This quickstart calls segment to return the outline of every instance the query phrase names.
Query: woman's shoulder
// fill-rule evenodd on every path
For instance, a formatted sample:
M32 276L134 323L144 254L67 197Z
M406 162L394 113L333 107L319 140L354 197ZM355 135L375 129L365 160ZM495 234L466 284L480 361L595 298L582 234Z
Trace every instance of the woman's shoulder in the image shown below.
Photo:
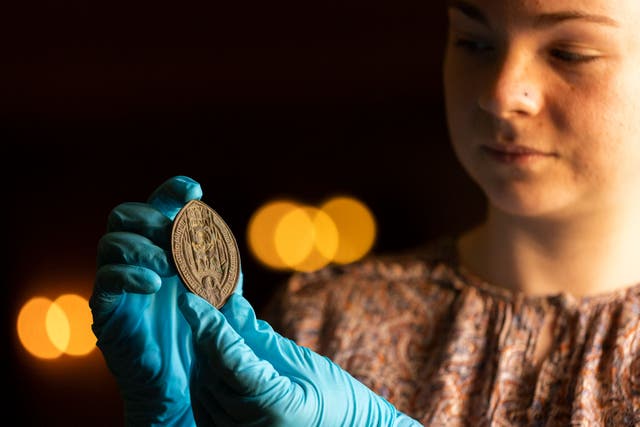
M343 290L348 287L372 286L378 283L387 285L397 283L423 283L433 281L438 282L454 280L457 263L457 255L454 237L447 235L435 238L419 246L391 252L379 253L372 253L360 260L349 264L341 265L331 265L312 272L298 272L292 275L288 281L287 285L289 293L315 293L332 292L337 288Z
M277 330L313 348L317 343L319 330L332 329L338 324L349 325L361 324L362 319L368 319L365 323L384 322L380 319L393 319L399 316L421 318L432 312L447 311L462 285L456 277L455 239L445 237L432 240L419 247L401 251L371 254L359 261L343 265L331 265L312 272L300 272L293 274L273 296L261 316Z

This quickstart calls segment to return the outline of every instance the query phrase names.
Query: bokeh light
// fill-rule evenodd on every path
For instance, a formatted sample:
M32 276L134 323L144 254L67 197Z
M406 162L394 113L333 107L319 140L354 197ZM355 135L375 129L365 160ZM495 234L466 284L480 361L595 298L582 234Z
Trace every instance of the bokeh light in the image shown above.
M54 301L49 307L45 319L45 329L48 337L54 346L63 353L66 351L70 340L70 328L69 319L61 307Z
M364 203L352 197L342 196L329 199L319 208L284 199L276 200L266 203L256 211L249 221L247 236L249 247L256 259L269 268L280 270L313 271L321 268L332 262L343 264L354 262L366 255L372 249L376 236L376 224L374 216Z
M312 246L304 258L291 266L293 270L308 272L314 271L323 267L330 263L334 256L338 247L338 234L337 229L333 221L328 215L316 208L308 206L299 209L305 210L311 224L303 223L303 227L310 227L310 232L312 236ZM286 246L295 247L290 241L277 242L277 246ZM281 226L286 227L290 226L283 220ZM302 232L308 231L303 228Z
M276 228L284 216L298 207L298 204L289 200L275 200L264 205L253 214L249 222L247 236L249 247L255 257L262 263L268 267L273 269L280 270L288 269L289 267L280 256L276 248L275 232Z
M292 268L303 261L310 255L315 243L315 232L313 222L308 210L303 207L297 207L283 216L277 225L274 234L276 251L279 256L287 266Z
M336 252L333 258L334 262L344 264L353 262L365 256L371 249L375 241L376 235L376 224L374 216L365 204L358 200L351 197L341 196L332 198L323 204L320 209L331 217L337 228L339 236L339 244Z
M47 298L41 297L34 297L25 303L19 313L17 321L17 330L20 341L28 352L39 358L48 359L53 359L59 357L63 352L55 347L48 336L46 328L46 317L53 302Z
M66 316L69 329L69 336L67 344L64 350L66 354L74 356L80 356L88 354L95 348L96 340L91 328L92 320L92 315L87 300L79 295L73 294L64 294L54 300L54 305L57 305ZM51 331L48 336L52 336Z
M53 301L43 297L34 297L25 303L18 314L17 325L18 336L25 349L36 357L44 359L54 359L64 354L75 356L80 356L88 354L95 348L96 340L91 329L92 316L86 299L76 294L63 294Z

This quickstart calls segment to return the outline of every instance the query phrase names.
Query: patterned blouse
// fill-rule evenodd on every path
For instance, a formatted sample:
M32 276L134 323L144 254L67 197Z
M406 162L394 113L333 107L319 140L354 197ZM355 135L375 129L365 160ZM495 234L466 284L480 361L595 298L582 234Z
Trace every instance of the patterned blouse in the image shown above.
M420 254L372 257L347 266L329 267L316 272L294 275L261 315L278 331L296 342L330 358L403 412L427 426L640 426L640 284L610 293L578 299L565 294L532 297L487 284L458 264L453 237L437 241ZM538 364L534 360L534 352L542 327L551 320L552 343L548 354Z

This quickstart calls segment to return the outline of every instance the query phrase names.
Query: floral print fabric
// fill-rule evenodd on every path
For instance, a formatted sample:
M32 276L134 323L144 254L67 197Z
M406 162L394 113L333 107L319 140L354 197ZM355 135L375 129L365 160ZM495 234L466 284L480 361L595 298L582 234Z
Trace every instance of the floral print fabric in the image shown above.
M429 426L640 426L640 284L611 293L578 299L565 294L541 297L530 297L485 283L458 264L453 237L435 241L427 250L409 255L371 257L352 265L326 268L317 272L293 275L262 315L276 330L300 344L328 357L405 413ZM550 332L551 344L549 351L537 362L534 357L538 339L546 324Z

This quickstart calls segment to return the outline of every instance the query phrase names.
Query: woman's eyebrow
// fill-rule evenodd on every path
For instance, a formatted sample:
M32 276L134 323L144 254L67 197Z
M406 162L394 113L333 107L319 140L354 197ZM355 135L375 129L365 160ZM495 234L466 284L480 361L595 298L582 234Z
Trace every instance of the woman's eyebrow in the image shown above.
M549 27L564 22L574 20L578 20L616 27L620 26L617 21L607 16L587 13L579 10L567 10L557 12L545 13L538 15L534 18L534 27ZM489 27L489 21L484 13L477 7L463 0L448 0L447 5L449 9L455 9L464 15L471 19L479 22Z
M460 0L447 0L447 7L450 9L455 9L464 15L471 19L479 22L489 27L489 22L487 18L482 11L475 6L464 1Z
M577 20L590 22L609 26L618 27L620 26L617 21L607 16L591 14L576 10L569 10L565 11L541 14L536 17L534 26L539 27L549 27L566 21Z

